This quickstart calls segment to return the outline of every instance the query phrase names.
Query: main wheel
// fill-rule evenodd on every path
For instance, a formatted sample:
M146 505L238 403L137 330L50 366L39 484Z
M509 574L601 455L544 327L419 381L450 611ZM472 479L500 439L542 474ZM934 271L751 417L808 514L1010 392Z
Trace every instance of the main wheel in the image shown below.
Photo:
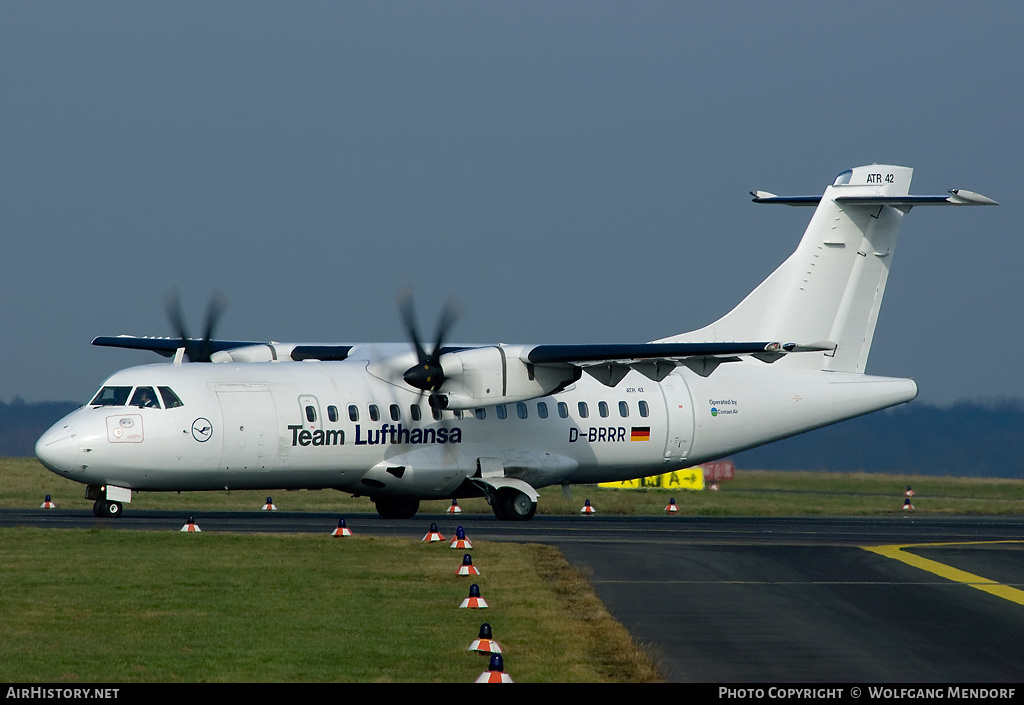
M377 512L382 518L389 519L408 519L413 517L418 512L419 506L419 500L415 499L397 498L399 499L379 499L374 501Z
M535 515L537 508L537 503L524 493L517 490L500 492L493 508L495 515L499 520L518 521L527 521Z

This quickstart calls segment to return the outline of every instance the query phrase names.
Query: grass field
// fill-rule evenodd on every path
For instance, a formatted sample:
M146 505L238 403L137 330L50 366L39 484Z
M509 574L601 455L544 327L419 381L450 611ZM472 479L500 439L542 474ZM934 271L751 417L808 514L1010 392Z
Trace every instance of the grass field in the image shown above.
M474 580L492 607L482 612L458 609L471 580L454 576L462 553L406 539L355 536L347 540L321 536L115 531L104 529L56 531L18 528L0 530L0 644L0 680L15 682L87 683L176 682L470 682L486 668L488 658L465 651L485 620L506 648L506 669L517 682L650 682L659 680L656 655L636 644L605 610L584 577L549 546L475 542L473 560L483 574ZM1024 512L1024 481L838 474L741 471L718 491L685 492L612 490L577 486L570 501L557 489L542 489L540 513L575 514L588 497L601 514L662 514L669 498L675 498L681 514L769 516L810 515L884 515L902 512L905 489L913 486L915 511L927 514L1000 514ZM63 509L90 509L83 487L45 471L34 459L0 459L0 507L35 508L47 493ZM212 493L142 493L125 509L238 510L259 510L267 492L216 492ZM373 512L371 502L332 491L274 493L274 503L283 511ZM460 502L465 512L490 512L482 499ZM447 501L423 504L423 512L442 512Z
M659 679L652 661L605 611L584 580L550 547L476 542L472 558L483 574L473 578L491 607L485 610L459 609L471 580L454 575L463 553L407 540L357 536L340 540L329 536L193 534L99 530L75 531L0 529L0 592L2 596L0 682L472 682L488 665L488 657L466 651L484 621L492 625L495 638L506 648L505 669L518 682L633 682Z

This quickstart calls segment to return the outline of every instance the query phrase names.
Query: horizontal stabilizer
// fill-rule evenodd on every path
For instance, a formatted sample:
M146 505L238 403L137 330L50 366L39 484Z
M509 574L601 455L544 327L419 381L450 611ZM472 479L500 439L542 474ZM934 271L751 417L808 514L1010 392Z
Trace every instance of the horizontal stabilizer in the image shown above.
M916 195L894 196L872 195L838 196L833 199L837 203L847 205L887 205L899 208L908 208L921 205L1000 205L996 201L980 194L962 189L949 190L949 195ZM795 206L818 206L822 196L804 196L782 197L763 191L751 191L753 202L763 204L777 204Z

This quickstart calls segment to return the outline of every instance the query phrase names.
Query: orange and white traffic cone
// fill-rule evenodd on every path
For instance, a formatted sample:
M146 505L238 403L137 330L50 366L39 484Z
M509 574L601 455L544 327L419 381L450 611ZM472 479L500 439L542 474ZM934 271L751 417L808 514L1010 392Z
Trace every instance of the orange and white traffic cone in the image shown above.
M460 514L462 511L461 507L458 505L457 500L453 499L451 506L447 509L447 513L452 514Z
M580 513L586 515L595 514L595 509L593 508L589 499L585 500L585 505L581 508Z
M44 501L39 508L48 509L56 508L56 505L52 501L50 495L46 495Z
M513 683L512 679L503 669L503 659L501 654L492 654L488 670L484 672L477 678L476 683Z
M480 574L479 570L472 564L472 559L470 554L465 554L463 560L462 564L455 574L459 576L476 575Z
M907 488L905 494L906 497L913 497L915 493L914 492L911 487L912 486L907 486Z
M457 526L456 536L450 544L450 548L455 549L472 549L472 542L468 539L462 526Z
M670 514L678 513L678 508L674 498L671 498L669 504L666 506L665 511Z
M493 639L491 624L483 623L480 628L479 634L478 638L473 641L467 650L486 654L491 653L502 653L502 649L499 643Z
M422 541L430 543L434 542L445 541L445 537L439 532L436 523L431 523L429 531L423 537Z
M488 603L486 601L480 594L480 590L477 584L470 585L469 596L460 604L460 608L475 609L485 609L489 607Z
M353 535L350 529L347 528L346 523L344 518L339 519L337 528L332 532L332 535L338 537L347 537Z
M202 531L195 522L193 516L189 516L187 523L181 528L180 532L197 533Z
M276 511L276 506L274 505L271 497L267 497L266 503L263 507L263 511Z
M906 498L903 506L903 510L913 510L914 508L909 498Z

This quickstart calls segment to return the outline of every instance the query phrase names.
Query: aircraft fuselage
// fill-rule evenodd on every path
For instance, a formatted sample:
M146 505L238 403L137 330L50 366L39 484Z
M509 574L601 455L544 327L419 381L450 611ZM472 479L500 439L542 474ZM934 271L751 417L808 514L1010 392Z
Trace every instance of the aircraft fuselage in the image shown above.
M104 388L171 388L182 406L87 405L60 420L37 444L38 456L49 469L75 481L93 485L113 485L139 491L332 488L359 495L446 498L466 493L465 479L495 471L537 487L563 483L587 483L634 478L685 467L914 398L917 389L913 381L830 372L781 369L766 382L755 361L724 364L712 376L702 377L682 367L657 383L633 371L613 388L585 376L563 392L533 400L456 412L432 410L427 396L367 374L366 365L351 359L341 362L178 364L149 365L122 370L104 382Z

